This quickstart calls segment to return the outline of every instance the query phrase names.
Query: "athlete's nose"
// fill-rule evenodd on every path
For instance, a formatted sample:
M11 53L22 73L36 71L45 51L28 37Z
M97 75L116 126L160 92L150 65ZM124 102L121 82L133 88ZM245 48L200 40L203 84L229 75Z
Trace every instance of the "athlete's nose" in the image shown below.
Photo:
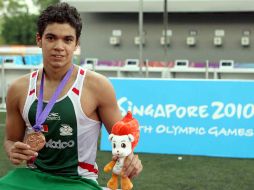
M64 50L64 42L63 44L62 40L56 40L54 47L54 48L56 51L60 51Z

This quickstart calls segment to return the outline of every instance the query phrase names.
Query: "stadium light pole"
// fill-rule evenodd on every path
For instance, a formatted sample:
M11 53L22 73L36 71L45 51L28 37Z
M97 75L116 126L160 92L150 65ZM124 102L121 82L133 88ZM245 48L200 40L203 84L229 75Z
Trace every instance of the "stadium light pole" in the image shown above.
M143 0L139 0L139 41L140 39L139 48L139 70L140 76L143 76L142 69L143 61L144 63L143 56L143 43L144 39L143 24Z
M164 0L164 8L163 17L164 33L164 37L165 41L164 46L164 53L165 63L168 63L165 61L167 61L168 45L166 42L168 41L166 40L167 38L168 22L168 15L167 4L167 0Z
M164 65L168 68L166 70L167 72L166 77L172 78L169 65L168 52L169 48L168 47L167 41L168 35L167 36L168 26L168 3L167 1L169 0L164 0L163 14L163 18L164 32L164 37L165 41L164 46L164 63L165 61Z

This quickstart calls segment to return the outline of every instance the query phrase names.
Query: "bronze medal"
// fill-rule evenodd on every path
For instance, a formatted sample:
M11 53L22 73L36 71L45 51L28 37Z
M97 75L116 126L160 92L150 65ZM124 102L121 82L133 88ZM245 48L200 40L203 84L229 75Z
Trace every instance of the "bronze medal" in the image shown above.
M46 140L44 135L40 132L34 132L27 134L27 135L25 139L25 143L29 145L31 148L33 150L37 152L43 148L46 143Z

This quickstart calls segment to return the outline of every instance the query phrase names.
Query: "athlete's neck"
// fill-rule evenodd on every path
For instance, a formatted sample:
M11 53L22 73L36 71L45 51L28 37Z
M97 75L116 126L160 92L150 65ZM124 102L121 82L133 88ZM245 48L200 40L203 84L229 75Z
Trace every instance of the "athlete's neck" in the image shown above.
M67 72L72 66L73 65L66 65L66 67L56 68L50 68L46 66L43 67L44 73L45 73L45 77L47 81L57 82L62 80Z

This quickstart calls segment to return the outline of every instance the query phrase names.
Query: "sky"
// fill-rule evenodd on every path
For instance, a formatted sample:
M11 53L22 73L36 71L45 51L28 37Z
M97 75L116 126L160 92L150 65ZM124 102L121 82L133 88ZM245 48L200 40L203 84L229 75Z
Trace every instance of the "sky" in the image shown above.
M33 0L25 0L27 4L29 9L29 13L36 14L38 13L38 8L34 6L33 2L31 1Z

